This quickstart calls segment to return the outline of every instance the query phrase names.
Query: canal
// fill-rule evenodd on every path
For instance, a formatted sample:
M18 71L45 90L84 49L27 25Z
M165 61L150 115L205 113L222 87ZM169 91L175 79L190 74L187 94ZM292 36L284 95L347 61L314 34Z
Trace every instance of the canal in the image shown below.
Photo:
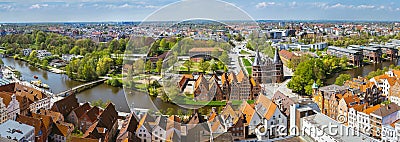
M395 60L391 61L387 61L375 64L371 64L363 66L364 67L356 68L340 72L334 74L328 78L325 84L333 84L338 76L341 74L348 74L352 76L354 79L354 77L363 76L367 76L371 71L375 71L378 69L383 69L384 67L388 67L388 69L391 64L397 65L395 66L400 65L399 62L400 60Z

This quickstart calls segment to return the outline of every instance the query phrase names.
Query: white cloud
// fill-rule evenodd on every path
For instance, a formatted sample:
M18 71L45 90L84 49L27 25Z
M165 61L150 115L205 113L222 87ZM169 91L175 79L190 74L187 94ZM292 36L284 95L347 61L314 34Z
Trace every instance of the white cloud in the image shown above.
M121 8L128 8L132 7L132 6L126 3L126 4L119 6Z
M371 9L377 7L373 5L359 5L355 8L362 9Z
M257 4L256 7L257 8L264 8L268 6L271 6L277 4L274 2L261 2Z
M44 7L48 7L50 5L46 4L34 4L30 6L30 9L39 9Z
M144 8L155 9L160 7L158 6L150 5L146 5L145 7L144 5Z
M382 5L378 7L377 10L385 9L385 6ZM391 9L391 8L390 7L390 9Z
M297 2L296 1L292 1L294 2L289 3L289 6L293 8L294 7L298 6Z

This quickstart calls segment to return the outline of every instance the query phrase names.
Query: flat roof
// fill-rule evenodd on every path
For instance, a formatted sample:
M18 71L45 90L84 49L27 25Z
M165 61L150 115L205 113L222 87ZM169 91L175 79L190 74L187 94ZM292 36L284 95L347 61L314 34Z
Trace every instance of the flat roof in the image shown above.
M328 49L330 49L344 52L356 54L357 53L359 53L359 51L349 49L345 48L342 48L334 46L329 46Z
M11 120L7 120L7 121L0 125L0 133L1 137L5 137L10 136L11 138L15 138L19 140L21 140L26 134L26 133L30 132L30 131L34 133L34 127L32 126L17 122L18 121ZM12 130L16 130L13 134ZM16 132L19 131L21 132Z

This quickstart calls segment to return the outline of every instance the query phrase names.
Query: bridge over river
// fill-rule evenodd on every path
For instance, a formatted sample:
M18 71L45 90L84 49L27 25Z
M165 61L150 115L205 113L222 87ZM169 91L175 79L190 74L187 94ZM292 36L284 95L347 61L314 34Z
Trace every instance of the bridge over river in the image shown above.
M57 97L59 96L64 97L69 95L69 93L78 93L83 91L89 88L91 88L101 83L105 82L108 78L104 78L94 81L90 82L77 86L74 87L70 89L60 92L56 94L53 94L53 96Z

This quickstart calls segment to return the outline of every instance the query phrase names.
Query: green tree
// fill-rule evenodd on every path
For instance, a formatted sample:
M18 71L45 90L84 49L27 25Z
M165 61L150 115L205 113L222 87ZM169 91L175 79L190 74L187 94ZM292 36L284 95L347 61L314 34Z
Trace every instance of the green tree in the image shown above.
M209 62L211 71L215 72L216 71L218 70L218 66L217 62L213 59Z
M48 60L44 59L42 62L42 66L43 68L47 68L48 64L49 66Z
M78 46L74 46L69 52L70 54L79 55L80 51L79 47Z
M143 59L140 59L136 60L133 64L133 69L135 74L140 74L144 72L144 69L145 63Z
M209 69L210 65L210 63L206 61L202 60L201 60L199 64L199 69L204 73Z
M101 58L97 63L96 70L97 75L100 76L106 75L108 73L112 66L114 61L109 57L105 57Z
M160 50L163 51L168 50L166 49L170 46L169 45L164 37L160 42L159 47L160 45Z
M254 49L249 41L248 43L247 41L246 48L250 50L254 50Z
M40 31L36 33L36 37L35 41L36 45L40 45L40 44L45 42L46 40L46 34L42 31Z
M146 72L151 72L152 70L152 64L151 60L148 60L145 65L145 68Z
M176 111L172 108L167 108L166 116L167 115L174 115L174 111Z
M348 74L340 74L336 79L335 84L340 86L344 85L345 81L347 81L351 79L351 76Z
M190 60L188 60L184 62L183 65L184 66L187 68L188 72L190 72L190 68L192 68L193 64L194 63Z
M159 59L156 63L156 72L160 74L161 73L162 65L163 63L161 59Z
M219 58L220 62L221 60L225 65L229 65L230 60L227 52L225 51L224 50Z
M302 94L306 94L310 95L312 92L312 84L313 84L315 80L316 82L319 86L322 86L322 79L323 81L326 74L326 72L325 67L321 59L317 58L308 58L310 59L304 61L299 64L294 73L294 76L287 86L295 92Z
M211 55L212 56L217 58L221 55L219 49L220 48L215 47L212 52Z

